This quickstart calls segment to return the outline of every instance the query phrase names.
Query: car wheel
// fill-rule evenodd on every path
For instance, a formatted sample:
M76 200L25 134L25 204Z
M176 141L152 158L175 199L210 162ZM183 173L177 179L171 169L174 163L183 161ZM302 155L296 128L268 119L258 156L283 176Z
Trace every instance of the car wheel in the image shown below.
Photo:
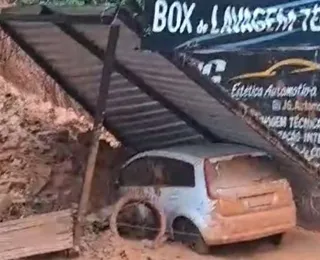
M189 220L184 218L180 218L175 221L173 226L174 234L174 240L179 241L186 245L194 251L202 255L211 253L210 252L210 248L205 242L203 239L201 234L197 227Z
M277 234L272 236L269 238L271 243L276 246L279 246L281 244L283 237L284 234L282 232L281 234Z

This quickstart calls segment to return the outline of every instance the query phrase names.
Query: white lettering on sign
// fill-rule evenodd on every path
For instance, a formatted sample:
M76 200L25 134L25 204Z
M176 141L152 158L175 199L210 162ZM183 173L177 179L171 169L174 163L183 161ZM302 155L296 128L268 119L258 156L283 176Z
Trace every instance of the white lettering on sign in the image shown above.
M317 5L315 5L312 11L312 16L310 20L310 30L316 32L320 31L320 26L319 22L320 14L320 7ZM307 28L305 28L305 31L307 31Z
M265 30L266 30L266 24L262 22L264 21L259 20L266 14L266 11L262 8L257 8L253 11L253 15L252 16L254 21L257 21L254 23L252 23L253 30L257 32L261 32Z
M320 144L320 133L318 132L305 132L303 135L303 143L318 144Z
M287 117L285 116L261 116L260 118L261 122L267 126L267 127L276 128L286 128L287 126Z
M163 31L166 27L166 14L168 10L168 5L166 1L164 0L159 0L155 2L155 7L153 23L152 30L154 32L159 32Z
M300 97L317 97L317 87L313 86L308 86L304 83L299 84L301 85L295 86L281 87L277 87L272 84L266 88L262 86L255 84L245 84L241 82L236 82L232 87L231 92L231 96L236 99L251 98L269 98Z
M302 139L302 135L300 131L296 131L294 130L292 131L278 131L278 135L284 140L289 143L297 143L301 141Z
M293 9L284 13L283 9L274 7L264 8L258 7L254 9L250 9L249 7L242 7L238 8L234 6L227 6L223 13L223 23L221 27L222 28L218 28L217 18L219 14L219 9L218 5L215 5L212 12L211 23L211 33L232 33L261 32L280 31L278 30L286 31L284 30L292 31L295 23L296 23L299 15L306 16L303 26L304 30L315 30L314 24L308 19L311 15L307 16L306 12L300 12ZM309 7L309 12L312 13L311 9Z
M170 33L178 33L176 32L182 33L186 32L190 34L193 32L193 29L191 21L191 17L196 5L194 2L189 7L186 2L182 3L179 1L174 1L169 7L166 0L157 0L155 3L154 15L152 29L153 32L162 32L166 27Z
M320 147L314 147L309 150L306 150L307 154L306 152L306 157L310 159L309 160L315 159L316 157L316 159L320 158ZM309 153L309 157L308 155Z
M167 22L167 24L169 32L174 33L176 33L179 29L181 25L182 21L182 8L180 2L175 2L170 6Z
M320 158L320 147L316 146L309 149L305 146L300 147L298 146L294 146L294 149L307 159L309 161Z
M252 84L253 85L242 84L241 82L237 82L239 83L234 84L231 90L231 97L238 100L240 99L249 98L255 98L259 97L259 98L263 97L264 90L263 87Z
M317 4L311 6L300 8L289 7L285 9L276 7L260 7L252 8L244 6L234 6L230 5L222 8L218 5L208 6L211 10L211 17L202 17L193 24L191 19L196 7L196 2L189 5L185 2L179 1L175 1L170 4L165 0L155 0L153 23L152 28L152 32L161 32L166 29L171 33L186 33L190 34L196 32L192 29L197 27L196 34L204 34L208 32L212 34L227 33L227 34L236 33L250 33L254 32L258 33L265 32L290 31L296 28L303 31L320 32L320 6ZM218 17L222 18L220 22ZM209 23L204 22L209 20Z
M198 68L201 73L206 76L210 76L212 81L215 83L220 83L222 79L222 77L220 73L222 73L225 71L227 64L228 63L224 60L220 59L215 59L206 63L202 62L198 63Z
M211 26L212 24L211 32L209 33L214 34L219 33L219 31L216 27L218 26L217 14L218 8L217 4L216 6L215 4L212 10L211 21Z
M227 6L224 11L222 28L218 28L217 18L219 14L219 9L218 5L215 5L212 12L211 22L212 26L211 33L232 33L261 32L284 31L286 30L291 31L294 29L294 25L298 22L298 17L302 17L301 28L304 31L309 31L318 32L320 28L319 17L319 6L315 5L310 8L305 8L298 10L293 9L284 11L283 9L274 7L264 8L258 7L254 9L250 9L249 7L243 7Z
M282 111L297 111L301 112L310 111L320 111L320 103L316 102L303 101L295 100L287 100L287 99L283 101L283 105L281 108Z
M315 86L309 86L308 87L306 83L302 83L297 86L277 87L272 84L266 89L264 93L264 97L268 97L272 98L279 97L316 97L317 95L317 87Z
M209 25L206 23L205 23L203 19L201 19L197 27L197 33L200 34L206 34L209 28Z
M296 116L292 116L294 117L289 117L289 128L293 129L297 129L314 130L320 130L320 118L312 118Z

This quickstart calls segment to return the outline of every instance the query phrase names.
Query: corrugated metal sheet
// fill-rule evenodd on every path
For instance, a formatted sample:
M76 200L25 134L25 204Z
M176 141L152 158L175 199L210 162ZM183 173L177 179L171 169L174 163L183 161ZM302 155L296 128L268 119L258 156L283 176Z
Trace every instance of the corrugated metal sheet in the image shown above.
M193 81L183 72L179 70L160 54L136 51L140 43L139 37L129 28L122 24L116 55L118 62L138 76L157 93L173 104L211 132L221 140L225 140L257 147L282 156L282 153L256 132L243 120L223 106L219 100L212 97L203 88ZM134 85L118 73L113 73L106 117L108 122L126 139L139 150L193 141L203 141L203 136L198 133L157 101L142 91L140 87ZM84 106L94 111L103 64L100 58L94 55L87 49L61 30L58 26L47 22L22 22L10 21L9 25L68 82L76 96L80 97ZM81 24L72 26L96 46L103 50L107 42L110 27L106 25Z
M206 93L199 85L192 81L182 72L160 55L155 53L135 51L140 42L139 37L125 26L121 27L120 43L117 49L117 59L128 68L141 78L156 91L169 100L200 123L205 126L217 136L225 140L232 142L242 143L264 149L270 150L270 144L260 136L241 119L228 110L216 100ZM106 44L106 40L102 36L108 30L105 26L87 25L77 25L74 27L101 48Z
M136 50L140 43L140 39L134 31L122 24L116 56L117 61L136 75L154 91L208 130L219 139L245 144L260 148L279 155L278 150L254 130L247 123L225 107L218 99L213 97L198 84L190 79L186 74L178 69L160 54L147 52L140 52ZM141 90L141 86L136 86L129 82L125 75L113 74L107 113L107 120L132 144L138 144L139 149L148 149L158 147L165 140L164 145L175 144L174 139L178 142L186 140L194 140L198 141L204 137L191 128L182 120L177 118L172 111L166 110L163 115L159 111L164 108L163 104ZM21 22L11 21L7 23L30 46L66 80L76 95L81 98L83 105L93 111L95 107L102 68L102 63L100 57L95 56L84 46L78 43L53 23L45 22ZM72 26L79 33L102 51L105 47L109 32L108 26L100 24L95 25L81 24ZM121 122L121 117L128 119L134 117L133 122ZM170 139L169 135L170 129L174 134L174 138ZM161 115L146 117L146 113ZM162 136L157 144L157 134ZM148 133L153 142L149 142Z
M106 115L106 120L137 150L142 150L189 142L200 142L204 140L202 136L180 119L173 113L143 92L118 73L114 72L112 75ZM9 22L10 26L39 54L64 78L68 81L69 85L76 94L81 97L84 102L84 106L94 111L97 98L103 64L100 59L94 56L86 49L64 33L55 25L45 22L31 22L27 23L19 22ZM106 45L108 27L98 25L99 29L103 28L105 33L100 34L101 45ZM121 47L121 40L118 45ZM88 28L92 31L92 27Z

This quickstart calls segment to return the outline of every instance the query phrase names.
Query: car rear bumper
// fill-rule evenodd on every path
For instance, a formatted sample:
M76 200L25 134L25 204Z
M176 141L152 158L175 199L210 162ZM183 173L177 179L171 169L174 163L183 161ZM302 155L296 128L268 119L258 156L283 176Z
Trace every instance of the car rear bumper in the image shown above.
M293 228L296 224L296 209L294 205L291 206L260 212L249 213L244 215L239 215L227 217L218 216L213 225L210 225L201 231L203 238L208 245L214 245L232 243L253 240L285 232L289 229Z

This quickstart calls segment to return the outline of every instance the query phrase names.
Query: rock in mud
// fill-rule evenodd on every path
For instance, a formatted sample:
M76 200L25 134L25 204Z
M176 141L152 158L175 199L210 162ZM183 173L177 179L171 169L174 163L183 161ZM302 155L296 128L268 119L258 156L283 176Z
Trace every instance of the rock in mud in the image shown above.
M0 215L1 215L11 206L12 202L11 198L9 194L0 194Z

